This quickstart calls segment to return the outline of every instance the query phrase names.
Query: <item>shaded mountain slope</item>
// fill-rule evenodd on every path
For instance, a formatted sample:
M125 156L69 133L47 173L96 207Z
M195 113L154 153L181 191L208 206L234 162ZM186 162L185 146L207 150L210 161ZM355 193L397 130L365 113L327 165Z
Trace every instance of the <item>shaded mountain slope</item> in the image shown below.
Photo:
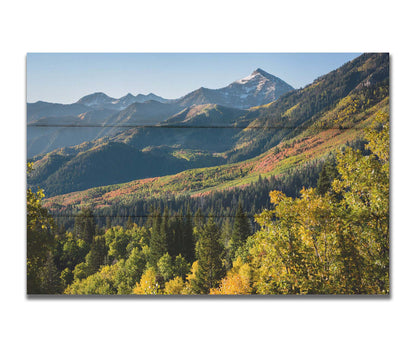
M51 117L44 117L30 123L27 128L27 156L30 158L37 155L50 152L56 149L76 145L86 141L91 141L97 138L102 131L101 125L105 123L106 119L113 114L113 110L105 109L99 110L92 110L73 116Z
M160 162L160 169L153 172L153 176L161 176L181 171L185 168L199 168L227 163L235 163L261 156L267 151L272 149L281 152L283 145L288 146L294 141L300 141L327 133L332 134L352 128L356 132L364 126L363 122L372 108L385 101L388 96L389 83L388 78L388 55L378 54L363 55L333 72L320 78L305 88L287 93L276 102L262 106L253 108L248 111L231 109L220 106L212 105L194 107L180 112L159 126L131 128L119 133L109 138L101 138L97 143L121 142L128 147L120 147L120 151L146 151L150 153L162 153L171 160L172 171L167 172L165 167ZM75 180L67 182L74 157L54 173L55 184L47 190L49 196L78 189L83 180L82 175L77 175ZM68 152L75 151L78 156L84 156L86 149L90 152L87 157L91 160L97 154L94 142L77 148L65 150ZM107 183L91 183L96 185L116 183L120 178L109 171L105 173ZM49 181L48 176L39 176L37 180L28 179L29 184L38 183L46 188ZM136 171L135 179L144 178L141 171ZM338 144L352 139L340 136ZM295 159L290 159L291 167L300 164ZM219 121L227 126L215 128ZM108 155L108 165L112 165L112 158ZM332 141L330 137L323 136L324 141ZM61 181L65 191L58 187ZM113 153L128 160L127 156ZM96 169L95 176L103 173ZM183 166L183 161L187 161L187 166ZM43 165L35 163L35 168ZM37 158L40 164L42 158Z
M169 118L165 121L160 123L162 126L169 125L192 127L212 127L233 126L236 121L247 112L241 110L214 104L204 104L202 105L193 106L185 108L185 109Z
M165 166L158 164L159 170L152 171L154 175L160 176L181 171L187 168L203 167L225 163L225 158L214 154L232 148L235 142L233 137L241 130L233 126L235 120L239 118L245 111L233 109L215 105L206 105L189 108L184 112L180 113L162 126L150 127L136 127L130 128L114 136L100 137L96 140L75 146L58 149L48 154L35 157L35 171L28 181L30 185L40 185L45 187L46 194L53 195L86 188L82 181L87 180L89 186L95 186L125 181L129 178L133 179L143 177L148 177L147 171L143 170L136 171L132 168L131 174L127 173L129 166L137 158L140 151L146 153L143 158L151 158L155 160L166 159L169 165ZM115 150L106 152L106 158L108 165L112 167L117 163L116 167L125 172L121 176L111 170L100 171L99 166L89 165L88 161L101 161L103 148L114 148L114 143L124 144ZM79 128L64 128L61 132L65 133L97 130L95 128L83 127ZM101 177L95 181L88 176L90 171L96 170L95 176ZM214 129L211 124L222 124L227 126ZM183 122L178 122L182 117L182 113L186 114ZM88 171L84 170L80 165L88 166ZM169 126L180 125L177 129ZM74 172L74 167L78 168L78 172ZM52 173L50 167L56 168ZM129 155L133 155L133 159L129 159ZM147 166L145 161L142 165ZM102 131L108 129L104 127Z
M196 198L208 197L212 192L234 189L241 189L257 181L259 176L265 177L274 176L279 177L294 169L298 169L312 162L323 160L331 152L347 144L361 139L364 131L378 112L389 112L389 99L387 97L372 107L356 114L357 124L351 127L332 128L316 132L308 128L295 137L282 143L257 157L242 162L213 167L188 170L174 175L137 180L127 183L94 188L80 192L71 193L50 198L46 200L46 206L57 211L62 211L73 208L78 209L84 206L92 206L99 214L99 209L121 204L131 204L136 201L159 198L168 199L190 196ZM329 113L327 118L332 118Z
M57 153L49 154L43 157L35 163L36 170L33 176L29 176L29 182L33 185L40 185L45 187L45 194L61 194L69 191L80 190L98 186L130 181L138 177L144 178L159 175L161 171L167 174L179 172L192 167L189 161L183 158L169 154L162 150L141 151L119 142L109 142L75 155L62 155Z
M188 149L206 151L213 153L218 153L226 151L232 148L236 142L235 136L242 130L236 125L240 119L244 118L247 111L209 104L189 107L166 120L155 127L138 127L126 130L113 137L113 141L121 141L136 148L142 149L148 147L159 146L162 144L177 149L187 150Z
M27 103L27 122L29 123L45 117L72 116L70 115L75 116L82 113L90 110L90 108L84 105L80 104L70 104L68 105L56 103L51 103L39 101L35 103Z
M27 154L29 158L36 155L49 152L60 147L75 145L105 136L111 136L123 131L129 127L152 126L164 121L188 107L210 103L224 105L242 109L276 100L281 95L292 88L283 81L276 77L258 69L249 76L220 89L213 89L201 88L181 98L173 100L168 100L151 93L147 95L139 94L135 96L130 93L118 99L110 97L104 93L100 92L84 96L74 104L66 105L41 102L27 104L28 134L28 150ZM84 127L86 129L63 131L62 126L79 128ZM94 112L106 114L99 117L90 117ZM82 113L87 115L81 117ZM42 123L37 123L40 119Z

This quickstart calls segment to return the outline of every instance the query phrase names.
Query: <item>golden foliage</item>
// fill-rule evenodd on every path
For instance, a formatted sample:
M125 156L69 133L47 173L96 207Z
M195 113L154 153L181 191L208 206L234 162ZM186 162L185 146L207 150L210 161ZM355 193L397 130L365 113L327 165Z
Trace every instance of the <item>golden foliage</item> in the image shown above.
M222 279L219 288L214 288L210 290L210 295L247 295L252 293L252 289L251 284L252 278L251 269L249 264L244 264L241 258L239 256L233 264L233 268L228 272L226 277Z
M355 293L378 294L385 294L389 292L389 134L388 114L379 113L372 126L366 133L366 138L369 142L367 148L372 152L368 155L363 155L360 151L349 148L337 155L339 178L332 182L334 194L327 193L323 197L314 189L302 189L300 198L294 199L285 196L282 192L274 191L269 194L275 209L270 211L266 210L255 218L263 228L254 235L249 250L249 263L253 273L253 289L260 294L351 294ZM238 278L235 273L228 275L221 287L213 292L218 294L238 284Z
M183 290L185 289L185 283L181 277L179 275L171 280L165 283L165 287L164 294L171 295L179 295L183 294Z
M160 286L157 281L156 278L156 273L154 269L152 268L148 268L143 274L140 280L140 283L136 283L136 285L134 289L133 290L133 294L142 295L151 295L160 294Z

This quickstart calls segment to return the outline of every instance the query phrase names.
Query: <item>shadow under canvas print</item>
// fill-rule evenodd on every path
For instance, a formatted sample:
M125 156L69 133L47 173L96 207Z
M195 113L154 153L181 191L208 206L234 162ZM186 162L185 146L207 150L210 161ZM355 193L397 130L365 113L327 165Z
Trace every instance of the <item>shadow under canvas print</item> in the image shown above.
M27 58L27 294L101 295L222 295L389 294L389 53L264 53L193 53L94 53L28 53Z

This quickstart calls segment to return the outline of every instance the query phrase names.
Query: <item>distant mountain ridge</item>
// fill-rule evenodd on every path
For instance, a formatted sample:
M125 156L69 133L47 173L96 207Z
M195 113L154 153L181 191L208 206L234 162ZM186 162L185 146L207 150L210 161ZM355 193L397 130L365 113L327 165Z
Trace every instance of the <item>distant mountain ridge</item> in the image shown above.
M100 108L123 109L134 103L141 103L149 101L156 101L162 103L166 103L175 104L182 107L186 107L205 104L216 104L229 107L244 109L269 103L275 100L280 96L294 89L294 88L284 81L279 78L268 73L262 69L258 68L248 76L233 82L225 87L217 89L211 89L203 87L189 93L184 96L177 99L165 99L152 93L147 95L139 94L135 96L130 93L118 99L113 98L101 92L94 93L83 97L76 102L89 107Z
M41 101L33 103L27 103L27 123L29 124L42 118L55 117L78 115L85 112L91 110L91 108L82 104L75 103L73 104L66 104L52 103Z
M146 95L142 94L139 94L135 96L129 93L122 97L118 99L110 97L102 92L97 92L92 94L87 95L79 99L76 103L84 105L88 107L97 108L105 108L112 109L121 110L129 106L134 103L143 103L149 101L156 101L161 103L165 103L170 101L152 93Z
M113 98L102 92L97 92L81 97L76 103L70 104L49 103L43 101L39 101L35 103L28 103L28 122L36 118L48 117L50 113L57 112L54 116L61 115L69 115L74 114L73 109L85 107L96 109L107 109L122 110L134 103L143 103L149 101L156 101L160 103L165 103L176 104L180 107L187 107L195 105L208 104L216 104L229 107L243 109L270 103L294 88L281 79L259 68L252 72L249 76L233 82L225 87L217 89L211 89L202 87L189 93L182 97L175 99L166 99L152 93L146 95L142 94L133 95L129 93L122 97L118 98ZM46 110L50 107L55 107L52 111ZM36 117L32 116L36 113Z
M215 89L201 88L192 92L175 101L182 106L191 106L201 104L216 104L229 107L244 109L269 103L276 100L282 95L294 89L294 88L279 78L268 73L263 70L258 68L248 76L234 82L223 88Z
M43 102L27 103L27 120L28 124L27 139L27 154L29 158L40 154L47 153L61 147L78 145L85 141L95 140L104 136L114 135L118 132L123 131L125 127L152 126L162 123L178 113L188 108L200 105L212 104L242 110L272 102L289 91L294 90L291 86L279 78L268 73L261 69L256 69L251 75L236 81L223 88L217 89L200 88L180 98L168 100L152 93L134 95L130 93L118 99L109 96L102 92L86 95L73 104L60 104Z
M102 185L117 184L136 179L163 176L188 169L199 168L184 179L173 176L174 182L188 182L193 188L188 191L193 194L204 194L209 184L204 167L211 167L212 189L221 189L242 184L248 184L257 178L259 174L269 174L295 168L302 163L320 158L348 141L357 140L370 119L379 111L388 108L389 82L389 54L365 54L316 80L303 88L289 92L270 104L245 110L216 105L192 106L181 110L154 126L125 127L117 134L96 139L77 146L58 149L50 153L34 158L34 172L28 180L29 186L41 186L49 197ZM119 115L127 123L140 115L139 110L144 104L137 103L132 108L139 108ZM220 187L215 186L217 175L223 175L226 184ZM244 175L249 160L254 160L249 177ZM116 166L116 171L105 170L106 166ZM174 191L176 183L168 187L163 190ZM163 104L152 101L160 106L171 107L173 104ZM153 195L155 191L147 190ZM100 181L95 180L100 175Z

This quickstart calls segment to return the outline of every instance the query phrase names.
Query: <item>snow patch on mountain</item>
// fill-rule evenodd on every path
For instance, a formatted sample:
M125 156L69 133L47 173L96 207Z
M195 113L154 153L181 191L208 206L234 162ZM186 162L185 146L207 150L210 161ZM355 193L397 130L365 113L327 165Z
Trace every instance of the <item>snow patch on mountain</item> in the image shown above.
M249 82L256 77L256 73L253 72L252 74L246 77L245 77L242 79L235 81L235 83L244 84L248 83Z
M186 107L203 104L216 104L236 108L244 109L269 103L276 100L283 94L293 89L290 85L277 77L270 74L261 69L255 69L250 75L236 81L223 88L218 89L200 88L188 94L181 98L173 100L168 100L151 93L133 95L129 93L118 99L112 98L101 92L88 95L80 99L77 103L96 109L110 109L120 111L135 103L139 103L156 102L174 104L180 107Z

